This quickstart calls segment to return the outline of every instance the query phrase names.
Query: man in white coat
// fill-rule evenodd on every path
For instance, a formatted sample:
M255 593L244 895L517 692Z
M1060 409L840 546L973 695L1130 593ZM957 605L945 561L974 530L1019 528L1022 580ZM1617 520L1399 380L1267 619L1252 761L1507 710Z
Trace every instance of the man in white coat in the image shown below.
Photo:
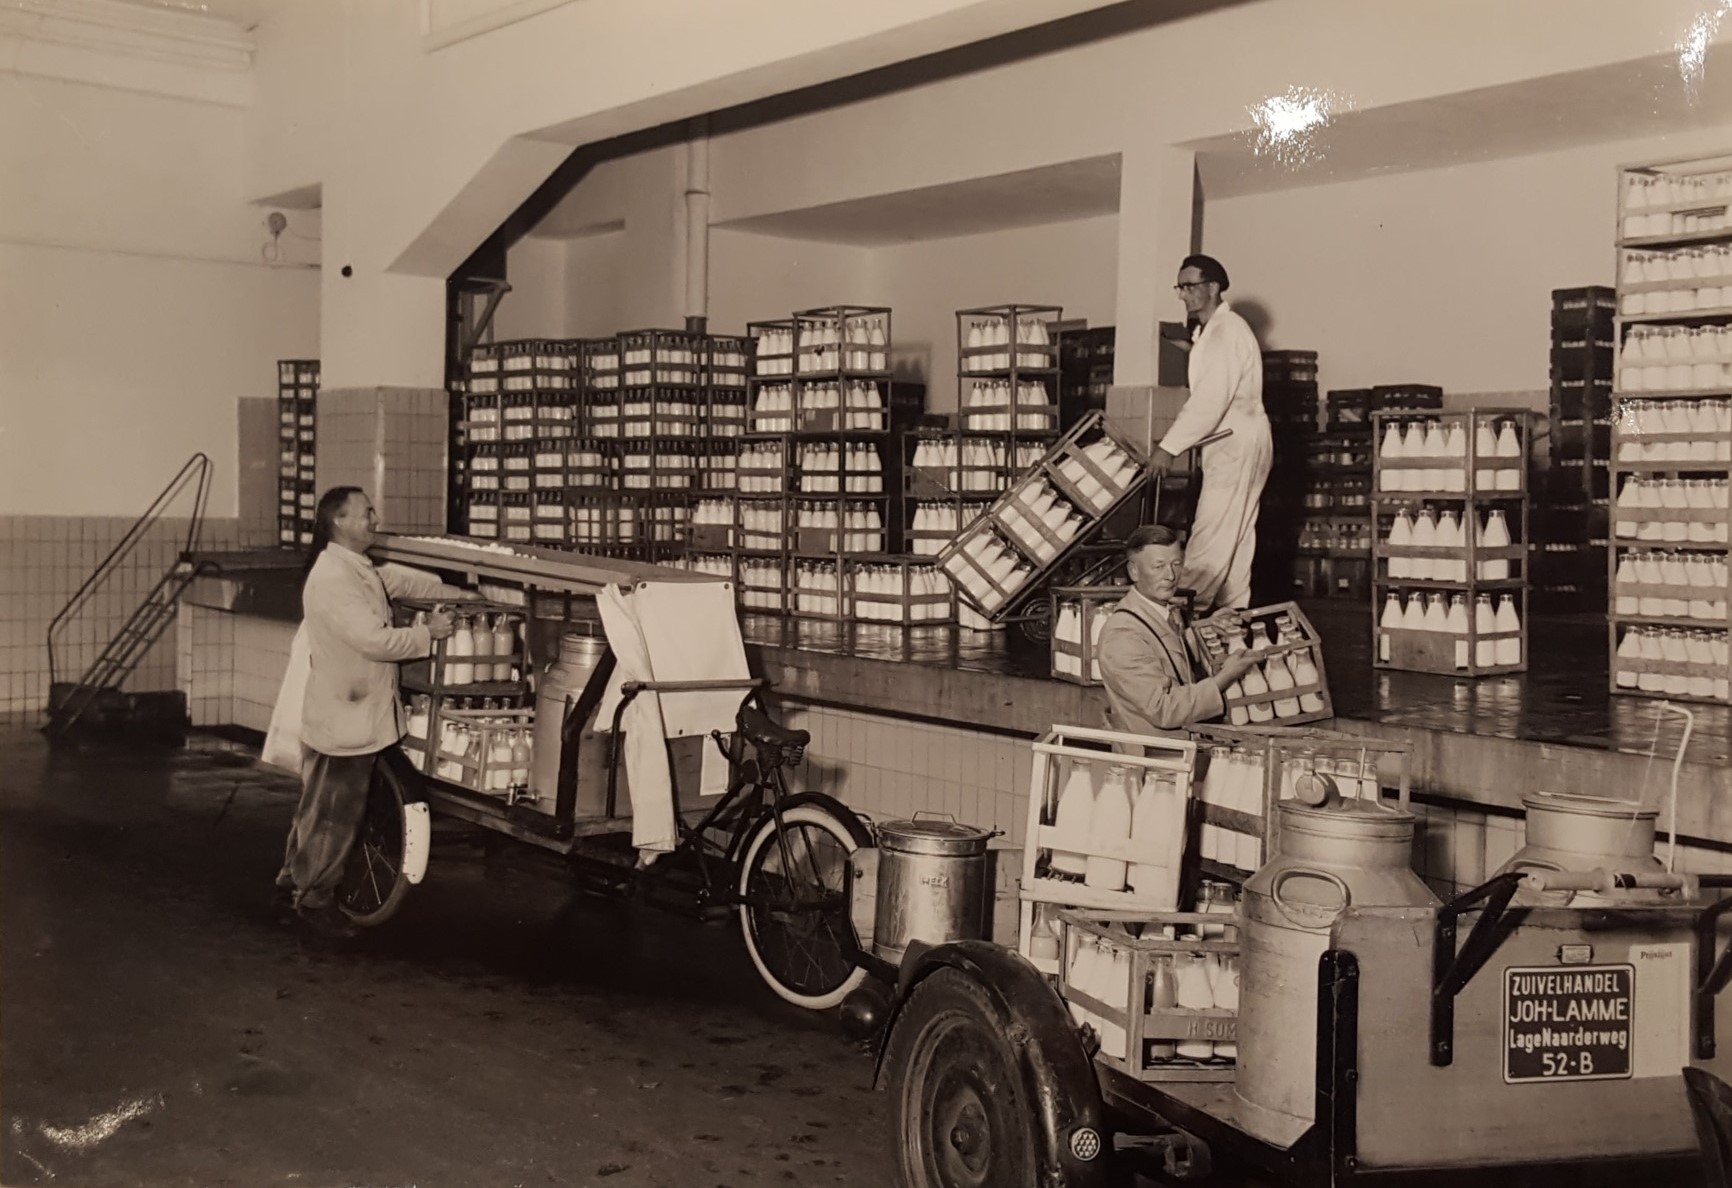
M1259 501L1273 461L1271 431L1262 400L1262 365L1260 347L1247 323L1221 296L1230 287L1226 269L1212 257L1197 254L1184 259L1175 288L1194 322L1188 365L1189 398L1153 456L1153 470L1164 474L1181 454L1220 429L1231 430L1231 435L1201 448L1202 488L1186 550L1182 586L1195 592L1194 612L1198 617L1220 609L1249 607Z
M366 494L355 487L336 487L323 494L316 511L314 541L303 589L303 623L310 661L301 720L303 791L276 884L291 894L298 914L315 932L328 938L347 936L353 928L333 899L364 817L374 765L381 752L398 743L405 732L398 690L398 662L429 656L432 643L454 633L452 613L435 609L424 626L393 627L390 604L391 597L465 597L465 592L428 574L397 566L376 567L366 554L376 541L377 515Z

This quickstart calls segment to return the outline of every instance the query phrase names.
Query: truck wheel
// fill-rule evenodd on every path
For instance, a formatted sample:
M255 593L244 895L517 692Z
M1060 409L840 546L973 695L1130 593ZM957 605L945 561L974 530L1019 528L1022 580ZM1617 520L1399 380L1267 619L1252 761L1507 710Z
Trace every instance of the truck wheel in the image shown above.
M1038 1183L1033 1106L1024 1101L1015 1058L986 993L960 971L944 968L933 973L916 986L895 1024L888 1061L901 1188L1025 1188Z

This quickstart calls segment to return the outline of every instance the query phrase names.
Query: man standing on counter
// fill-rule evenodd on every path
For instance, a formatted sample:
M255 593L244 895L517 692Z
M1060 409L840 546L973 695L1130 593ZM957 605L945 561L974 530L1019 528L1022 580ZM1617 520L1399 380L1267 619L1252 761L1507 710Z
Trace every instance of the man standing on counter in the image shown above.
M1262 364L1260 347L1246 321L1221 297L1230 284L1226 269L1211 256L1193 255L1184 259L1175 288L1195 325L1192 331L1188 365L1189 397L1154 455L1152 466L1158 476L1171 468L1178 456L1218 430L1231 430L1230 436L1202 447L1202 487L1187 548L1181 586L1195 592L1194 612L1200 616L1216 610L1249 607L1259 501L1272 464L1271 430L1262 402Z
M290 893L298 915L316 934L332 940L352 935L354 928L333 898L360 829L378 754L401 741L405 728L398 690L398 662L429 656L432 643L454 633L452 613L435 608L424 625L392 627L391 597L467 597L464 591L401 565L376 567L366 554L376 541L377 512L360 488L340 486L325 492L316 507L314 536L303 586L303 624L310 661L301 718L303 788L277 884L280 892Z
M1228 656L1218 674L1194 683L1177 611L1173 604L1185 558L1175 533L1162 525L1145 525L1132 532L1124 548L1133 587L1108 614L1097 644L1102 678L1108 696L1110 728L1137 735L1157 734L1221 716L1224 711L1223 692L1255 664L1245 652Z

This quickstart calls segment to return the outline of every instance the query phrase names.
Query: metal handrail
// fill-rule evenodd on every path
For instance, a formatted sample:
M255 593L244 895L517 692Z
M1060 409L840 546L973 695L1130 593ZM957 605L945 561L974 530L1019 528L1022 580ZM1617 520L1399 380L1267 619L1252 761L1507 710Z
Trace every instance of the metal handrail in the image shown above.
M86 603L105 579L136 550L139 543L196 475L197 482L194 508L190 518L183 556L195 552L201 532L211 479L212 462L204 452L196 452L187 461L50 622L46 635L50 674L50 689L58 680L55 640L58 633Z

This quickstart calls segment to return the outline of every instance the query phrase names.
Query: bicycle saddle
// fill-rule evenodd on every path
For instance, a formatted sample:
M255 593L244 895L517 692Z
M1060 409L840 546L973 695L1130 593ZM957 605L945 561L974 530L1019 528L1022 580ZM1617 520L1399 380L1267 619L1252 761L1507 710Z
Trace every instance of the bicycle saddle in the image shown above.
M739 710L739 727L748 739L759 746L786 748L803 748L810 743L810 733L805 730L789 729L781 726L756 707L748 705Z

